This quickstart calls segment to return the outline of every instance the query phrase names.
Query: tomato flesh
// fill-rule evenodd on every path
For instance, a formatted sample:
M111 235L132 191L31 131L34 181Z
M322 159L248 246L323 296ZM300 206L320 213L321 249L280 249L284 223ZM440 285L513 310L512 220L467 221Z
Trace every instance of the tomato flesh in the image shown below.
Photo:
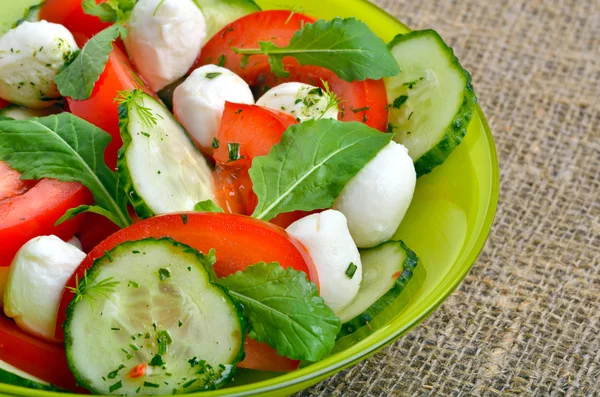
M42 380L67 390L81 393L85 393L88 391L77 386L75 379L68 366L64 347L60 345L54 344L34 337L20 330L13 321L0 314L0 360L5 362Z
M40 19L63 25L72 33L77 43L81 48L87 41L97 33L111 25L110 23L104 23L97 17L85 14L82 8L82 0L45 0L40 10ZM97 4L108 0L96 0Z
M242 368L265 371L276 372L290 372L298 369L300 361L290 359L286 357L278 355L274 349L264 343L259 342L246 337L245 346L244 346L246 355L245 359L238 364L238 367Z
M305 272L308 278L318 285L318 277L312 260L301 244L289 236L283 229L263 221L239 215L216 213L190 213L186 214L173 214L154 217L137 223L110 236L89 253L67 284L68 287L74 287L76 277L82 278L85 271L91 267L94 260L104 255L104 251L109 251L119 244L128 241L134 241L150 237L169 237L207 254L212 247L216 250L217 258L214 268L219 277L227 276L258 262L278 262L284 267L290 267ZM66 309L73 297L73 293L65 289L58 312L56 339L63 340L62 325L65 319Z
M110 55L106 66L98 81L95 85L90 98L85 100L75 100L67 98L70 111L75 115L91 123L109 133L113 137L105 152L105 161L108 166L115 169L117 160L117 154L122 145L119 125L118 104L114 101L120 91L134 89L143 81L138 77L125 54L119 48L114 48ZM144 85L140 86L150 94L155 95Z
M88 189L78 183L64 182L48 179L43 179L38 182L34 181L23 182L19 180L20 174L10 168L4 163L0 162L0 171L2 176L0 180L0 242L0 267L10 266L11 261L21 246L31 239L41 235L55 235L64 240L70 239L79 229L83 220L83 216L78 216L57 226L53 224L64 215L67 210L81 205L93 203L92 196Z

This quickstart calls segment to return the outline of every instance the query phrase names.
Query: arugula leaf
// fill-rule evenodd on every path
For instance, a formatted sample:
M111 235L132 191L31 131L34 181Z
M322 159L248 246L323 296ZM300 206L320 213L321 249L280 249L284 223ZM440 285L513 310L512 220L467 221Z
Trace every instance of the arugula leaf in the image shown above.
M55 81L58 89L61 95L67 97L77 100L84 100L89 98L97 81L104 70L108 61L109 55L113 48L113 42L120 36L124 37L126 34L126 29L119 24L115 24L101 31L86 43L83 49L77 52L75 56L65 65L55 77Z
M194 211L201 212L210 212L223 213L224 211L221 207L216 204L211 200L206 200L196 204L194 208Z
M252 216L259 219L270 220L279 214L296 210L311 211L317 209L331 207L346 184L384 147L391 141L393 134L384 134L361 123L353 122L341 122L329 119L313 120L288 127L280 142L272 147L268 155L255 158L249 171L254 190L258 198L258 204Z
M22 179L34 179L49 178L65 181L79 182L88 188L94 196L95 205L77 208L69 211L67 216L86 211L96 212L105 216L120 227L125 227L131 224L127 209L127 196L118 186L117 174L108 168L104 162L103 154L111 138L109 134L89 123L69 113L63 113L42 118L0 121L0 160L7 162L12 168L22 173Z
M232 48L234 52L244 55L251 55L264 54L269 56L269 63L273 72L280 77L290 77L284 68L283 59L288 56L294 57L301 65L312 65L321 66L331 70L340 78L347 81L352 81L395 76L400 72L399 66L384 42L371 31L367 25L353 18L344 19L336 18L330 21L319 20L312 24L307 24L293 36L288 46L280 47L271 42L259 42L260 49L252 49Z
M137 1L138 0L110 0L98 4L95 0L82 0L82 9L86 14L99 17L102 22L123 22L127 20L131 12Z
M278 354L294 359L302 360L317 361L329 354L334 346L337 334L341 327L341 321L325 303L319 295L316 285L306 279L306 274L291 268L284 269L277 263L259 263L227 277L217 280L218 284L228 289L231 296L242 304L251 328L249 336L276 349Z

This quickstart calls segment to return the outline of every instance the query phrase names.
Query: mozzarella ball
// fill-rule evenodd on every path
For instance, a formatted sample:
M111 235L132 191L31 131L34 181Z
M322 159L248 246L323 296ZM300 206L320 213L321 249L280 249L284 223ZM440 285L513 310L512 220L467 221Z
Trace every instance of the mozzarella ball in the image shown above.
M131 13L127 26L128 32L125 42L128 53L142 76L154 91L158 91L186 74L193 64L200 51L206 36L206 21L201 11L193 0L139 0Z
M218 134L226 101L234 103L247 104L254 104L254 97L247 83L239 76L225 68L214 65L206 65L197 69L180 85L175 89L173 97L173 110L178 121L182 124L205 153L211 154L213 150L212 145L213 140Z
M316 266L320 287L320 294L326 303L336 314L353 301L357 294L362 280L362 266L359 252L349 232L346 217L341 213L334 210L328 210L323 212L307 216L291 224L286 230L290 235L300 241L307 250ZM352 263L357 267L352 277L346 274Z
M343 213L348 220L348 226L356 245L361 248L373 247L391 238L400 224L411 202L414 192L416 181L416 174L413 162L404 146L392 141L375 156L344 188L334 203L333 208Z
M38 22L25 22L0 37L0 98L13 103L30 108L43 108L51 106L61 96L55 84L54 79L61 67L69 60L78 47L71 33L62 25L42 21Z
M280 111L291 115L301 122L313 119L317 120L324 118L337 120L338 116L338 111L337 104L334 98L318 87L302 83L294 82L280 84L269 90L257 101L257 105Z
M59 303L66 283L86 256L82 251L54 236L41 236L28 241L17 253L11 264L6 289L4 295L4 311L7 316L13 318L19 327L25 331L37 336L48 339L54 338Z

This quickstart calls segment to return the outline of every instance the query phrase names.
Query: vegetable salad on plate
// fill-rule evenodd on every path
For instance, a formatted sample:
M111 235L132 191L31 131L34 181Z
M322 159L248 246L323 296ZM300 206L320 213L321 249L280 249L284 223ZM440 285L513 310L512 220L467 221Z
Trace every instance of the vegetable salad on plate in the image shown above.
M33 7L0 40L0 305L0 382L40 389L115 395L166 395L212 390L228 384L239 368L286 373L330 355L337 339L360 330L400 296L418 264L418 256L402 241L391 239L411 204L417 179L443 163L464 136L476 102L469 75L437 33L431 30L408 32L385 44L358 18L316 20L309 15L283 10L262 11L252 0L48 0Z

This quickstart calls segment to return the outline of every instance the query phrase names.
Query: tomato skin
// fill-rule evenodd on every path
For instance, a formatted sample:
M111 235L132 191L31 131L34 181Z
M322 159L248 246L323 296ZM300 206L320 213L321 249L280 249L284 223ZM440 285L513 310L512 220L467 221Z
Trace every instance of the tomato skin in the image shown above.
M150 237L169 237L207 254L212 247L216 250L217 260L213 268L219 277L227 276L258 262L278 262L283 266L306 272L308 279L318 285L318 278L315 267L309 255L299 242L289 236L283 229L266 222L240 215L217 213L184 213L159 216L147 219L119 231L105 240L91 251L68 282L66 287L75 287L75 277L82 278L85 270L91 267L94 260L104 255L104 251L109 251L117 245L126 241L134 241ZM66 316L66 310L74 294L65 288L60 304L55 337L60 341L64 337L62 326Z
M0 199L0 259L0 267L8 267L17 252L28 240L41 235L55 235L64 240L70 239L79 229L84 218L80 215L57 226L53 225L67 210L86 204L92 204L93 200L92 196L88 189L78 183L64 182L48 179L43 179L36 183L30 183L30 188L23 193ZM11 175L18 180L19 174L15 172Z
M111 25L112 24L103 22L97 17L89 15L84 13L81 0L45 0L40 10L40 19L63 25L72 33L77 43L81 48L92 36ZM98 4L108 0L96 0Z
M0 98L0 109L2 109L8 106L9 104L10 106L10 102L8 102Z
M134 89L141 79L137 82L137 76L126 55L119 48L114 48L110 55L105 69L96 83L89 99L83 100L75 100L67 98L68 103L71 113L91 123L109 133L113 137L105 152L105 161L108 166L114 169L116 165L118 151L122 145L122 140L120 135L118 105L115 101L119 91ZM141 88L154 95L147 87L143 86Z
M227 102L225 106L220 129L217 136L219 147L214 152L213 157L218 164L250 168L251 162L255 157L267 155L273 145L279 142L282 135L289 126L297 123L295 118L287 114L274 110L254 105L235 104ZM241 160L229 162L228 143L240 143Z
M246 337L245 346L244 346L246 355L245 359L238 364L238 367L256 370L275 372L290 372L298 369L300 361L290 359L286 357L278 355L274 349L264 343L259 342Z
M0 360L47 382L70 391L81 393L88 393L85 389L77 386L75 379L68 366L64 347L60 345L47 342L29 335L18 328L15 323L2 315L0 315Z

